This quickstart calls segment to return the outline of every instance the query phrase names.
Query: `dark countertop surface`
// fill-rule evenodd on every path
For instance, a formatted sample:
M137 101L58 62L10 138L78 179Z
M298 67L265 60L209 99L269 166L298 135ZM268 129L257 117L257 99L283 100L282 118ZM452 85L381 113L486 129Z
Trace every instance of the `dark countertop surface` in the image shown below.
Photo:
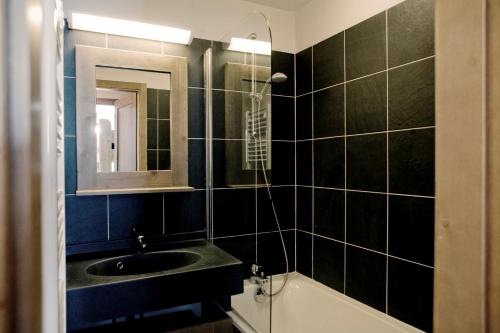
M109 285L158 277L165 277L171 275L180 275L191 272L215 268L242 264L242 262L219 248L205 241L197 241L178 244L174 246L170 245L165 250L160 246L153 246L150 250L145 252L189 252L199 254L202 258L194 263L183 267L157 272L133 275L111 276L98 276L87 273L88 267L104 260L135 254L131 251L125 252L101 254L100 256L87 257L77 256L68 258L66 270L67 278L67 291L99 286Z

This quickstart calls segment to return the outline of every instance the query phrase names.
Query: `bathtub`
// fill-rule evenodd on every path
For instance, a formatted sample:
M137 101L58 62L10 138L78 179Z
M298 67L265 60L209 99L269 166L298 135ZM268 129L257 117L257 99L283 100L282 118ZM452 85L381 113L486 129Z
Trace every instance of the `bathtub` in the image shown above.
M296 272L289 274L288 284L283 291L272 299L272 318L270 318L270 307L269 298L263 303L258 303L253 299L257 286L245 281L244 293L232 297L232 310L227 313L233 318L234 324L244 333L269 332L270 322L271 321L271 333L383 333L424 332L367 306ZM273 281L273 289L277 290L281 284L282 276L274 276Z

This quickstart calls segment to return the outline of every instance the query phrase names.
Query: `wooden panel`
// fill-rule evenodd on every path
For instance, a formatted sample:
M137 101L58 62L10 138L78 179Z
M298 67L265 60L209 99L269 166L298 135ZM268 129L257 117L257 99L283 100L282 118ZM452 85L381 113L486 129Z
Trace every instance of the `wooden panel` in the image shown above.
M484 208L485 202L485 170L483 149L485 133L484 72L485 61L484 40L484 0L437 0L436 5L436 226L434 324L434 331L440 333L468 333L485 331L485 250L484 246L485 224Z
M488 74L487 78L488 90L487 100L488 110L487 120L488 126L488 148L487 152L488 156L488 174L487 178L488 182L488 227L487 232L488 240L488 312L487 323L489 332L500 332L500 204L500 95L500 0L488 0L487 15Z

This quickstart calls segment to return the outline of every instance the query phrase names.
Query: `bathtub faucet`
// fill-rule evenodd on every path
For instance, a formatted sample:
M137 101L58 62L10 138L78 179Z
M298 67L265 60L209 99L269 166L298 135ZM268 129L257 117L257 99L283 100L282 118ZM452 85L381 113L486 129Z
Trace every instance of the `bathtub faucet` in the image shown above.
M268 280L265 276L263 269L262 271L262 266L259 266L255 264L253 264L251 268L252 274L250 278L250 282L254 284L258 285L258 287L254 296L255 300L260 303L264 302L266 298L266 294L264 288L268 281Z

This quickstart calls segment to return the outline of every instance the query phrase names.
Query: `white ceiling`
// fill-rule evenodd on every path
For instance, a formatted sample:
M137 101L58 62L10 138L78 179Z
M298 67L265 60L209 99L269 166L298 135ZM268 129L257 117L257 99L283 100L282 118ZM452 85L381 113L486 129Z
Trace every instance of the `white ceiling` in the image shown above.
M302 7L306 4L312 1L313 0L245 0L247 1L264 5L271 7L285 10L294 11Z

